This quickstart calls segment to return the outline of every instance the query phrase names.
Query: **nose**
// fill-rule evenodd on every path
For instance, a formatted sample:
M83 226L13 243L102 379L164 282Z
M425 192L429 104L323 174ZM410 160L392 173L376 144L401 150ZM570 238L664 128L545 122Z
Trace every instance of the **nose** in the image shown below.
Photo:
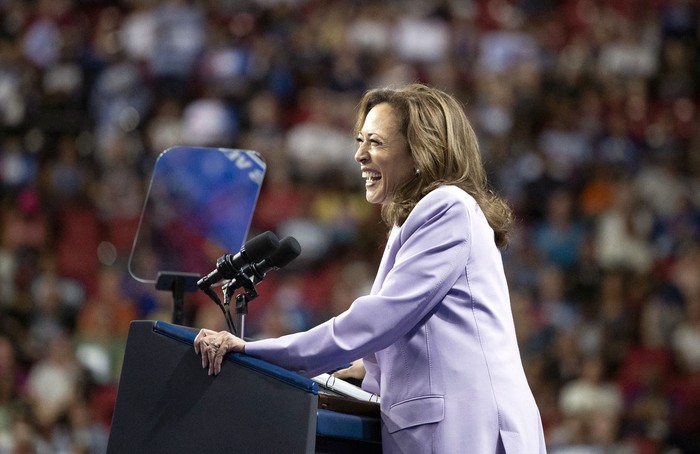
M369 154L367 151L367 146L363 143L359 143L359 144L355 153L354 158L358 163L363 164L367 163L369 160Z

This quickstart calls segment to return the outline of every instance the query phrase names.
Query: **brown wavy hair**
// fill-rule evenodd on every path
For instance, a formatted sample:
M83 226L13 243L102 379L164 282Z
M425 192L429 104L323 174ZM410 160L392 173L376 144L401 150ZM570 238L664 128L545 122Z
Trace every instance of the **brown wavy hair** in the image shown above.
M382 206L382 218L389 225L402 225L419 200L436 188L443 185L455 185L469 193L479 205L494 232L494 241L499 248L508 245L508 235L513 219L512 211L508 204L488 186L487 179L475 133L460 103L452 96L440 90L417 83L398 88L378 88L367 91L360 102L354 132L359 133L370 110L378 104L388 103L399 117L400 130L406 138L417 171L416 176L397 189L391 202Z

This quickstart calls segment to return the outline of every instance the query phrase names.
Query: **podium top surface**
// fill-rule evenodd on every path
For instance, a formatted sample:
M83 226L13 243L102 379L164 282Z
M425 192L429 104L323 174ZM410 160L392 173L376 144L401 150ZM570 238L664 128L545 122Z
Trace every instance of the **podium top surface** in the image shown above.
M247 355L239 353L230 352L224 358L283 382L289 385L313 394L318 394L318 385L312 380L285 369L281 367ZM153 327L153 331L157 333L174 339L192 346L198 330L194 328L173 324L159 320L154 322Z

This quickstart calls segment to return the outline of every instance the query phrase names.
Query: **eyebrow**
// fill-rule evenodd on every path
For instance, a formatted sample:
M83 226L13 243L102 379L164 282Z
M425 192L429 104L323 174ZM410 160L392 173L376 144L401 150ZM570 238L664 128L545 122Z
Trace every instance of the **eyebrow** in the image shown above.
M375 132L371 132L364 134L363 134L362 131L358 132L358 136L363 135L369 138L370 138L373 136L375 136L380 139L385 140L386 140L386 137L379 133Z

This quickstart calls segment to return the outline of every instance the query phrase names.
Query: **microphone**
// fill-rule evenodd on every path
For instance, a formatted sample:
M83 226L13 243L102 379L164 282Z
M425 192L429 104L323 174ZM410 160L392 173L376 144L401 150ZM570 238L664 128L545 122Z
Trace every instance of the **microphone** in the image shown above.
M300 255L301 248L297 240L292 237L287 237L280 242L279 248L268 257L255 264L251 265L233 279L232 279L225 284L225 289L230 291L242 287L247 283L254 286L261 282L269 271L277 270L285 266Z
M268 257L250 267L250 271L252 271L253 279L255 283L259 283L269 271L277 270L285 266L300 255L301 251L300 245L296 239L290 236L280 241L279 248Z
M223 255L217 260L216 269L211 272L206 276L200 279L197 284L200 289L205 291L215 284L223 279L232 279L241 273L241 271L248 267L254 266L256 262L263 263L266 259L279 250L280 244L278 237L269 230L247 241L238 253L234 255L228 254Z

